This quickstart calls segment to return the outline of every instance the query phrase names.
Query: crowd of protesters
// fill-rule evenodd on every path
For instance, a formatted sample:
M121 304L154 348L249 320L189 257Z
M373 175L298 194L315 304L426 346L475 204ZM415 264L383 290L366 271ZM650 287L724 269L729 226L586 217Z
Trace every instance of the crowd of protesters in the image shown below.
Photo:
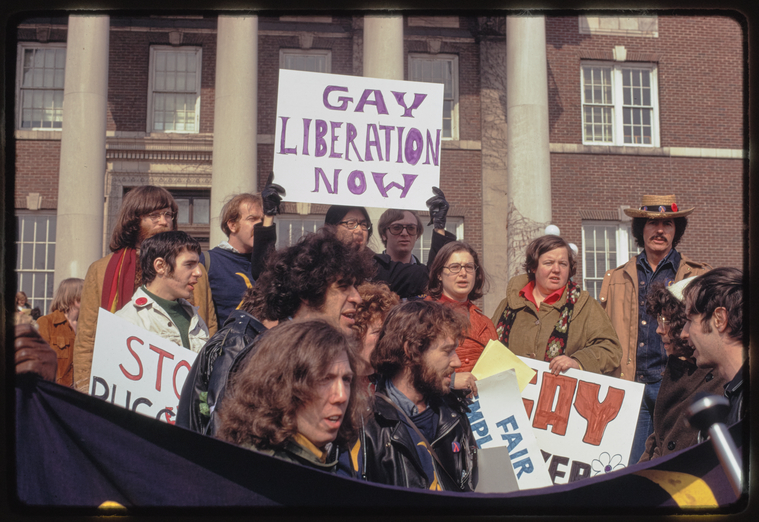
M730 422L745 415L744 384L748 369L742 317L744 279L741 270L699 264L676 251L693 209L679 210L673 196L645 196L639 208L625 210L633 219L633 235L643 252L605 275L598 301L573 280L577 267L571 246L556 234L538 237L527 247L523 275L513 277L491 321L475 304L488 290L488 276L475 249L445 230L449 202L437 187L427 202L433 234L426 265L412 253L425 227L415 211L390 209L380 217L377 231L386 250L376 254L367 247L374 225L364 207L331 206L323 227L289 246L277 250L275 222L285 190L271 182L261 194L236 194L221 210L221 227L228 239L205 253L194 238L176 229L177 204L166 189L145 185L126 194L110 243L111 254L91 265L85 279L67 279L60 284L49 313L32 324L24 292L17 294L16 372L31 371L86 393L89 383L98 312L102 308L199 354L182 388L176 425L292 462L360 479L397 486L450 491L473 491L477 482L477 448L467 417L468 399L477 395L477 378L471 373L486 345L496 339L517 355L547 361L554 375L576 369L642 382L646 387L630 462L653 459L695 444L701 435L687 424L683 406L699 392L724 393L731 403Z

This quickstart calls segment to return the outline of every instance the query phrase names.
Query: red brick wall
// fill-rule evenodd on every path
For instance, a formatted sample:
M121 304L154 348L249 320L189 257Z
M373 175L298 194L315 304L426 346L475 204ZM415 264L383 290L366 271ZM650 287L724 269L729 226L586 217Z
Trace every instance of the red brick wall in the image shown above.
M582 248L580 209L603 211L615 210L620 205L638 206L644 194L675 194L680 208L696 208L689 218L688 228L677 249L695 260L716 266L733 266L742 268L745 242L743 231L745 186L743 182L744 162L739 160L688 158L669 158L578 154L551 154L553 221L560 229L564 238ZM582 273L582 259L578 269L578 280Z
M16 208L26 208L26 196L31 192L38 192L42 197L42 209L57 209L59 164L60 160L60 140L18 140L16 144L16 158L15 191Z
M546 17L547 57L548 61L550 141L561 143L582 143L582 127L580 74L581 52L610 52L617 45L624 45L628 53L650 53L658 56L658 83L661 147L744 148L744 129L743 64L747 57L743 54L744 31L735 19L719 16L658 16L658 38L596 35L580 35L577 16Z
M150 46L155 45L170 45L168 32L155 32L110 30L109 46L108 130L143 132L147 131ZM214 80L216 57L216 35L209 33L183 33L182 46L196 46L202 48L201 83L200 133L213 133Z

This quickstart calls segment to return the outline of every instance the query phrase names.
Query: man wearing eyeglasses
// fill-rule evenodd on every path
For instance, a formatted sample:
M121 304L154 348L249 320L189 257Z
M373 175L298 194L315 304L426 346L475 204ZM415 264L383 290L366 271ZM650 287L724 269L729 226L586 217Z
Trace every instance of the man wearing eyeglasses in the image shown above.
M388 209L381 215L378 225L381 239L386 248L384 254L389 255L392 261L405 263L420 264L419 260L412 252L418 239L423 233L423 225L421 220L414 211L395 209Z
M91 264L85 278L73 354L74 374L74 387L86 393L88 389L99 308L115 313L127 304L141 283L142 275L138 261L141 242L159 233L177 229L176 217L177 205L172 196L165 188L147 185L133 189L125 195L110 241L111 254ZM201 267L202 274L194 288L189 302L198 308L198 313L207 326L211 335L217 331L217 321L205 267Z

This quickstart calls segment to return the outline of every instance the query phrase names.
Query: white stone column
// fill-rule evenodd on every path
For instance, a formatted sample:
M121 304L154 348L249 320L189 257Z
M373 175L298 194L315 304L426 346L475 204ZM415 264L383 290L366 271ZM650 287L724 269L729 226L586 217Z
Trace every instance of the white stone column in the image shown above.
M90 264L101 257L104 215L104 185L106 165L106 133L108 82L109 15L70 15L68 24L64 90L64 109L60 155L55 264L55 288L64 279L71 277L84 278Z
M399 14L388 15L384 14L378 15L373 14L364 16L363 50L363 76L368 77L400 80L404 80L403 57L403 16ZM384 248L377 227L380 215L387 209L369 207L367 210L374 226L375 231L368 245L374 252L381 252Z
M219 215L225 201L230 195L246 192L255 193L258 187L257 168L257 120L258 28L258 19L256 15L236 16L219 15L218 20L214 116L214 128L210 217L210 246L214 247L226 237L220 228Z
M551 222L551 187L550 164L545 17L541 16L508 16L506 24L507 46L507 83L508 207L508 274L512 276L520 273L526 247L534 238L542 235L544 228Z
M486 316L491 317L501 300L505 297L509 278L507 258L507 234L508 212L507 187L507 111L505 102L507 81L506 74L506 39L496 37L490 38L484 36L480 42L480 60L482 151L482 205L483 227L483 249L482 262L490 278L490 290L484 297L483 310Z

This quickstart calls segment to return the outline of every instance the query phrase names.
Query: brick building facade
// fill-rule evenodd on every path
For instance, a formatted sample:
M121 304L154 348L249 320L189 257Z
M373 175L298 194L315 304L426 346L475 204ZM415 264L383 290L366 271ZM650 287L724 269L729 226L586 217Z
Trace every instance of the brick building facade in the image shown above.
M718 266L744 264L747 154L745 25L728 16L661 16L634 18L548 15L545 19L549 118L552 222L580 249L578 276L590 289L603 270L623 263L630 254L628 227L619 206L637 206L643 194L676 194L681 208L697 207L679 249L693 258ZM103 251L125 190L148 183L164 186L183 202L183 228L208 243L217 57L217 19L212 15L193 17L110 17ZM484 170L495 163L505 178L509 153L498 140L490 103L505 106L505 84L493 84L491 66L505 47L505 25L499 17L403 17L404 79L414 79L409 60L443 61L452 71L451 137L442 142L441 185L451 203L452 229L482 253L487 225L483 217ZM60 106L21 99L32 94L24 83L34 52L66 46L68 18L28 19L19 25L15 147L15 200L19 238L18 284L45 313L54 289L52 260L60 158ZM258 100L257 123L257 183L260 190L272 168L278 71L282 65L347 75L363 75L363 17L344 14L320 17L258 16ZM166 97L176 100L198 99L197 110L158 110L161 51L168 57L185 50L197 73L197 85ZM632 112L654 120L648 131L645 122L628 127L638 145L623 142L627 128L618 121L626 107L618 98L626 95L618 80L629 71L650 83L653 103L632 105ZM327 208L322 204L299 208L287 202L279 227L281 243L289 239L289 229L316 227ZM612 100L586 100L582 93L585 70L611 75ZM587 131L585 118L590 113L607 115L613 102L615 121ZM155 125L185 125L185 131L158 130ZM502 273L492 273L498 289L506 288ZM39 107L41 117L18 112ZM60 88L41 82L42 91Z

